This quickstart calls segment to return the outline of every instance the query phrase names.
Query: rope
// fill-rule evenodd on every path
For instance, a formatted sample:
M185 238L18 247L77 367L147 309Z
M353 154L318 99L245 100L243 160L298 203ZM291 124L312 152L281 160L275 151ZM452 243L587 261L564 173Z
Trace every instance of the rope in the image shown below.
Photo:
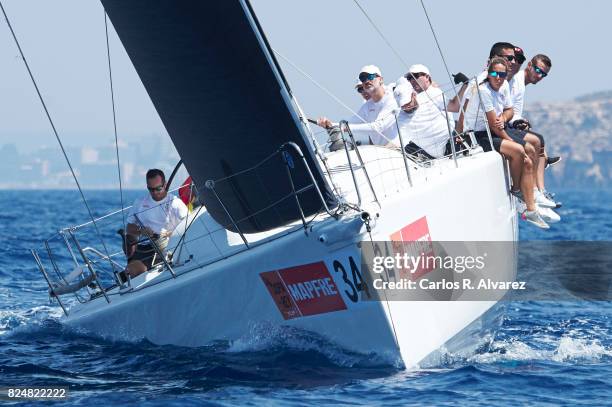
M71 164L49 112L29 65L27 61L11 24L5 10L1 0L0 1L0 7L13 38L33 84L51 127L72 175L77 187L83 202L94 225L97 235L103 246L107 256L110 260L109 252L105 244L100 231L94 217L91 209L85 197L75 172ZM112 263L110 267L114 270Z
M395 49L376 25L366 12L361 6L357 0L353 0L354 2L370 23L381 37L383 40L405 67L407 70L409 66L401 56Z
M105 31L106 41L107 58L108 64L110 89L112 108L113 118L113 122L115 145L118 175L120 194L121 211L122 215L123 229L126 230L126 221L124 203L123 197L122 180L121 172L119 151L117 130L116 115L113 81L111 64L111 60L108 29L108 17L105 11L104 12Z

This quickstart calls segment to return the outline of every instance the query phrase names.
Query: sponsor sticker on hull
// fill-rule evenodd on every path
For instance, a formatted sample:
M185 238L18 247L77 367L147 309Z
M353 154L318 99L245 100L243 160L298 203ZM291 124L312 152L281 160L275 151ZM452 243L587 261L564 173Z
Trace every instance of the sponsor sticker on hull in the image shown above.
M338 289L323 261L315 263L307 264L284 269L265 272L259 274L275 302L284 319L289 319L343 310L347 309Z
M426 216L423 217L413 222L394 233L390 237L395 253L407 254L414 257L420 256L424 257L429 256L434 256L433 245L427 221ZM400 277L414 280L427 273L433 270L433 266L428 267L420 265L414 270L400 270Z

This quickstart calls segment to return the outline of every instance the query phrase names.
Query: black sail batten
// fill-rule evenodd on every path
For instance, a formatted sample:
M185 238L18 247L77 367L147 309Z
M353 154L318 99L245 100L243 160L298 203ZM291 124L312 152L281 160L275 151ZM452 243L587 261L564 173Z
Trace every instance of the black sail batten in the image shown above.
M188 171L196 183L201 200L214 220L231 230L235 230L223 207L229 212L241 231L247 233L266 231L299 219L300 213L292 196L285 160L279 153L266 161L283 143L290 141L299 145L329 208L337 205L316 159L304 128L294 108L286 81L249 4L236 0L211 1L191 0L101 0L116 31ZM312 181L296 156L292 173L295 190L306 189L298 194L304 215L309 216L319 212L323 205L315 188L305 189ZM204 187L205 180L231 177L215 184L215 192L222 201L223 206L212 191ZM252 171L243 171L255 167Z

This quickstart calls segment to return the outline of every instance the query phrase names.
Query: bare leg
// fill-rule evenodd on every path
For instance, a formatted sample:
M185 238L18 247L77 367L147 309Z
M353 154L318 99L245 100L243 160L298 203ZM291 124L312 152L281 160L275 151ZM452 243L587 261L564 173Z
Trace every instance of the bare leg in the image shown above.
M515 184L514 188L519 185L528 210L531 211L535 210L535 206L533 186L534 186L533 167L531 160L526 153L524 147L515 142L507 140L503 140L501 144L500 152L511 160L511 174L512 172L512 166L518 164L521 168L521 174L519 183Z
M516 190L520 189L520 182L522 174L523 168L523 159L522 157L524 153L522 146L514 142L506 140L502 140L500 150L501 154L505 156L509 161L510 170L510 174L512 179L512 190Z
M133 278L147 271L147 268L144 263L143 263L139 260L135 260L128 263L126 269L131 278Z
M528 211L532 211L536 210L534 194L534 177L533 164L530 158L525 154L523 164L523 175L521 179L521 190L525 199L526 206Z
M544 173L547 156L543 149L539 157L539 164L537 169L536 184L541 191L546 189L545 188L545 178Z
M537 177L540 165L539 154L541 150L541 143L538 137L531 133L527 133L524 139L527 143L525 147L526 152L530 158L533 164L534 170L534 182L537 187L541 189L539 185Z

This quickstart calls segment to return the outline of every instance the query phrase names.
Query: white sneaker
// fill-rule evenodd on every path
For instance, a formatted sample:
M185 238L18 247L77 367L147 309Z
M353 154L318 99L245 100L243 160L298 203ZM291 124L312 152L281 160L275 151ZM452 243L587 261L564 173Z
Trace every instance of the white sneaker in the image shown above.
M545 222L550 223L555 223L560 221L561 217L555 212L551 209L550 208L539 207L538 212L541 217Z
M556 201L555 198L555 194L553 193L551 193L545 190L540 191L542 192L545 197L554 202L555 202L556 206L554 209L558 209L562 207L562 202Z
M539 189L535 188L534 187L535 202L540 206L546 208L556 208L556 203L547 198L544 195Z
M550 227L542 218L538 213L537 211L526 211L522 214L522 218L526 221L533 224L538 227L542 228L543 229L549 229Z

